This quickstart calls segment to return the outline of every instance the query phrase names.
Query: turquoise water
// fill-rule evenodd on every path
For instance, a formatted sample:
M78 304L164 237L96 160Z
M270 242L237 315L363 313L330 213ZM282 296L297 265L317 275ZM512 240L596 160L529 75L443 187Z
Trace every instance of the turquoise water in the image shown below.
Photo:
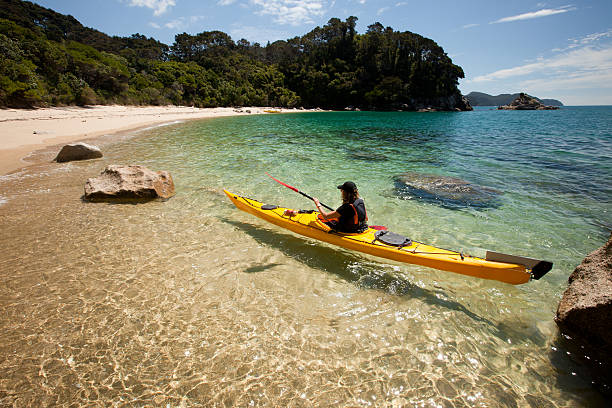
M112 405L209 406L417 406L421 407L504 406L605 406L588 373L562 343L552 318L570 274L583 258L607 240L612 224L612 107L566 107L557 111L514 112L485 109L459 113L321 112L212 119L164 126L120 138L101 138L105 158L89 162L42 165L0 180L0 226L3 230L0 266L3 271L1 334L0 403ZM555 268L542 279L518 287L370 257L296 236L235 209L222 193L222 188L273 204L311 210L313 203L267 178L267 172L334 207L340 204L337 184L353 179L366 203L371 224L384 224L412 239L481 256L486 249L552 261ZM87 204L80 201L84 180L110 164L140 164L172 173L178 194L168 201L134 205ZM499 192L492 206L448 206L413 195L397 194L395 176L408 172L453 177Z
M489 249L553 260L557 267L547 279L564 284L568 271L588 253L605 241L612 226L612 111L610 107L596 108L571 108L550 112L511 112L480 109L470 113L327 113L239 118L188 124L169 130L157 130L157 136L134 142L154 156L135 157L158 167L171 169L180 186L205 186L217 189L223 188L266 201L299 208L312 208L312 203L267 179L266 171L335 207L340 204L336 184L354 179L367 203L371 222L390 226L419 240L474 252ZM502 192L498 208L467 208L457 211L419 200L403 200L395 194L393 177L406 171L455 177Z

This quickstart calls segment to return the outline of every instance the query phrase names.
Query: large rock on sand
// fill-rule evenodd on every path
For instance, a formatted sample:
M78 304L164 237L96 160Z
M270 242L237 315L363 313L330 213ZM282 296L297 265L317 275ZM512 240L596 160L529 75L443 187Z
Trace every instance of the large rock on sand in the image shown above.
M69 144L64 146L60 151L57 156L54 160L57 162L66 162L78 160L86 160L104 157L101 151L97 146L95 146L80 142L81 143Z
M161 171L155 172L143 166L135 165L126 166L114 165L109 165L104 170L99 177L88 179L85 184L85 192L84 199L92 201L105 201L117 199L140 200L149 200L157 198L171 198L175 193L174 184L171 175L166 171Z
M574 342L599 361L590 363L597 364L596 369L601 371L602 365L610 369L612 365L612 233L607 243L587 256L569 277L569 286L563 295L558 308L555 320L562 332L573 338Z

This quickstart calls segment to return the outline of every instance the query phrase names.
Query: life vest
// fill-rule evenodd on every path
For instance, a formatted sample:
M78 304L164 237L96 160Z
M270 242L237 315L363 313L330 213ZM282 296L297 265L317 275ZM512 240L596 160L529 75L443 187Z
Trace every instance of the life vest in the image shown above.
M338 225L342 231L347 232L361 232L368 228L367 223L368 218L367 215L364 201L360 198L349 204L353 211L353 215L349 222L345 219Z
M355 202L350 204L354 212L353 224L358 225L363 222L367 222L368 220L367 213L365 207L365 205L362 199L356 199ZM360 218L360 213L354 203L355 203L359 206L363 213L361 217Z

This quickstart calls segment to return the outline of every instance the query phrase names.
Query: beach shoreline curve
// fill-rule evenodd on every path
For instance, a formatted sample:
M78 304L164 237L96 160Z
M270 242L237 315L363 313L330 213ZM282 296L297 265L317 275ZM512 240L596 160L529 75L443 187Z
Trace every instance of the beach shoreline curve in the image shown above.
M34 160L26 160L32 153L53 146L91 139L101 136L137 130L168 123L210 118L259 114L310 112L317 110L258 107L240 107L200 108L180 106L134 106L112 105L94 105L96 106L78 107L74 106L31 109L0 109L0 175L6 175L38 163Z

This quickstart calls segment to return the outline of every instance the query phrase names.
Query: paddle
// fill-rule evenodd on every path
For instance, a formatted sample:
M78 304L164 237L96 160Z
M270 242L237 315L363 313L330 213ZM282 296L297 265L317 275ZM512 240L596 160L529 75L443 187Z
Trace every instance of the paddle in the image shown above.
M284 186L294 191L311 200L314 201L313 197L307 194L292 186L280 181L272 176L268 173L266 172L267 175L274 180ZM321 205L331 211L335 211L334 209L322 203L320 203Z
M530 268L533 279L538 280L552 269L553 264L547 261L524 257L516 256L487 250L485 259L491 261L509 263L513 263L523 265L529 270Z

